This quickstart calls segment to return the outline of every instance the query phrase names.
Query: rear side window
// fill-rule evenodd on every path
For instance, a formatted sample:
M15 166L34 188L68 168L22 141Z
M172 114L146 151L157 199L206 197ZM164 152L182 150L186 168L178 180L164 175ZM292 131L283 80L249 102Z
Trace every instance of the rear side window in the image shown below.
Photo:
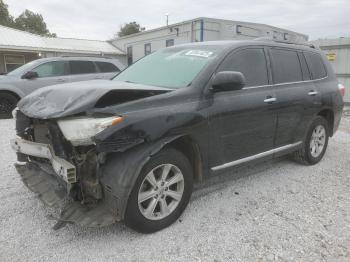
M303 81L301 68L297 52L296 51L280 49L273 49L275 48L271 49L270 48L270 52L272 60L272 67L274 83L276 84L281 83L296 82Z
M84 74L95 73L96 71L94 63L90 61L70 61L70 68L71 74Z
M304 56L302 53L299 53L299 58L301 66L302 72L303 80L310 80L310 73Z
M327 73L322 59L320 55L316 53L305 52L304 55L305 53L306 60L311 72L312 78L314 79L318 79L323 78L327 76Z
M245 76L246 82L246 87L253 86L259 86L268 84L268 75L264 50L261 48L251 48L249 49L245 49L234 53L228 56L221 65L219 71L236 71L240 72Z
M104 73L111 72L119 72L120 70L119 71L118 67L111 63L105 62L95 62L98 67L99 71Z

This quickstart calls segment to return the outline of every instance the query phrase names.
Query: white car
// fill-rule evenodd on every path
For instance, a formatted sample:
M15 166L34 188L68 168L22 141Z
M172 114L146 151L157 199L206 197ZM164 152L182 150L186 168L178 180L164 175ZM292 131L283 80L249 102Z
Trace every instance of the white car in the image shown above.
M32 61L24 65L5 75L0 76L0 118L7 118L11 117L11 112L16 106L19 100L30 93L39 88L51 85L87 80L100 79L110 79L124 69L124 65L116 59L92 57L55 57L51 58L44 58Z

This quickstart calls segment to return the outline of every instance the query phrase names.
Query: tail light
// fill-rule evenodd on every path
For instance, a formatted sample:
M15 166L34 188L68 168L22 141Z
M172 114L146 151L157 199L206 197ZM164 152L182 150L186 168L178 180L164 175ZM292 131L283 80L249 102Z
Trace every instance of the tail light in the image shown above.
M338 87L339 92L343 98L345 95L345 87L341 84L339 82Z

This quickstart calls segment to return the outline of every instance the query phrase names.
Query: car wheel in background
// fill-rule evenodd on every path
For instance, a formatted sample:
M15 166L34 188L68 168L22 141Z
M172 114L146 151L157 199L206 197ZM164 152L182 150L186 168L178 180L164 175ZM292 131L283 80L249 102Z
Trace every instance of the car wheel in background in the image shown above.
M18 100L14 95L6 93L0 93L0 119L5 119L12 118L12 112L15 108L17 104Z
M192 168L189 161L184 154L172 148L167 148L154 155L145 165L139 175L129 198L125 216L125 224L139 232L146 233L151 233L162 229L168 226L177 220L186 207L192 194L193 182L193 175Z
M312 165L318 163L323 157L325 153L328 143L329 134L329 130L328 123L325 118L321 117L322 116L317 116L313 121L309 129L302 149L299 150L294 153L294 158L297 162L308 165Z

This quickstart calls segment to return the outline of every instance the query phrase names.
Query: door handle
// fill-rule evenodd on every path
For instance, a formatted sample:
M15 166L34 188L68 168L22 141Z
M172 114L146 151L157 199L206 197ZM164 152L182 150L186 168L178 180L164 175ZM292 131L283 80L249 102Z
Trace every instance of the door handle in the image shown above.
M313 90L312 90L308 92L309 97L310 96L314 96L318 94L318 92Z
M274 97L268 97L263 101L266 103L272 103L277 101L278 100Z
M65 79L57 79L56 82L65 82Z

